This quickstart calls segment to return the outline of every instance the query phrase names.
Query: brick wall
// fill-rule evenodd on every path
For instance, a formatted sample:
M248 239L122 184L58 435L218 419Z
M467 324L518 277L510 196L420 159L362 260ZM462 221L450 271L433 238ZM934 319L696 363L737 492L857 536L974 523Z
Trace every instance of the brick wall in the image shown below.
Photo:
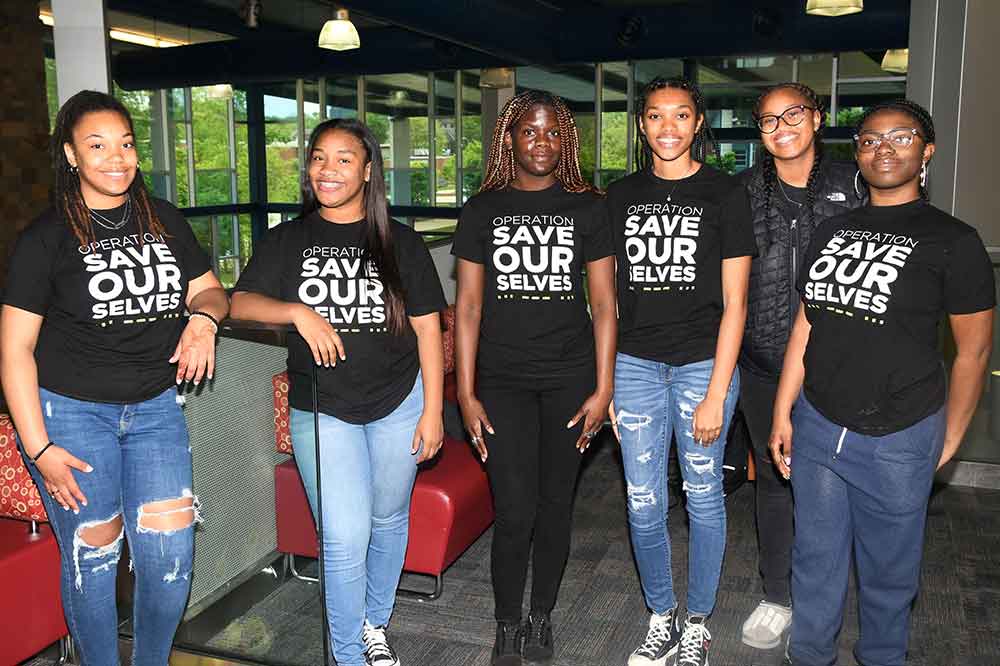
M48 205L48 194L51 181L51 167L48 155L49 125L44 72L43 27L38 18L38 2L34 0L0 0L0 286L5 279L8 254L17 233Z

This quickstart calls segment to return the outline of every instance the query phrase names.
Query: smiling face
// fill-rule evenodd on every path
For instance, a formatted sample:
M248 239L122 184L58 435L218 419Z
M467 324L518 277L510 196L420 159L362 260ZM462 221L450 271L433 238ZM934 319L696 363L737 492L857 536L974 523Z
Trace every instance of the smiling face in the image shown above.
M802 156L814 149L816 134L821 126L822 117L818 111L803 107L812 106L811 102L800 93L790 88L779 88L766 96L762 101L757 113L758 117L785 115L777 122L777 129L771 133L760 132L761 140L765 148L776 160L793 160Z
M652 92L647 96L640 123L640 128L656 159L662 161L671 162L688 153L704 118L698 115L695 103L690 93L682 89L673 87L665 87Z
M371 166L363 143L350 132L342 130L332 130L324 133L316 141L311 153L307 176L316 200L322 208L351 210L355 207L361 212L355 219L363 218L365 186L369 179Z
M915 129L918 133L909 146L901 146L890 140L881 140L874 151L863 151L859 149L856 153L857 163L862 175L872 188L881 192L888 193L895 190L912 199L919 195L919 178L922 165L933 157L934 145L927 143L922 134L920 125L912 116L902 111L888 109L873 114L866 120L858 133L861 143L886 135Z
M526 176L534 180L543 180L554 179L554 173L561 157L562 147L562 140L556 111L552 107L542 104L535 104L527 109L520 119L511 127L511 131L505 138L506 147L513 149L518 177Z
M63 145L68 164L78 169L81 192L88 207L95 209L111 209L123 204L128 190L136 175L138 160L132 132L125 117L114 111L94 111L82 116L72 130L72 142Z

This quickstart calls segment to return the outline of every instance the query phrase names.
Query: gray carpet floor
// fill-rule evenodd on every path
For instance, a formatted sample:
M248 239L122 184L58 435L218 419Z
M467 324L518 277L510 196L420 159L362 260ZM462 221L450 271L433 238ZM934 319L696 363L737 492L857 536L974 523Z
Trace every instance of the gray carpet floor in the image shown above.
M572 551L554 617L557 664L568 666L603 666L624 664L630 651L644 635L647 618L629 542L625 511L625 493L618 448L605 439L590 455L581 476L575 508ZM931 501L922 592L914 610L910 660L911 666L1000 665L1000 514L1000 492L948 488L937 491ZM428 603L400 599L389 632L403 663L439 666L487 666L494 632L489 571L490 532L485 533L446 573L443 597ZM711 660L714 666L768 666L781 664L781 650L757 651L740 643L740 625L762 596L757 568L753 486L748 483L728 498L728 544L717 608L709 624L713 637ZM292 664L321 664L320 608L315 586L292 580L215 637L209 647ZM679 600L685 598L688 532L683 507L670 512L675 578ZM852 590L841 639L841 664L854 664L850 650L857 637L856 601ZM404 583L414 587L424 581L404 577Z
M936 490L930 505L922 591L914 609L909 665L914 666L997 666L1000 658L1000 492L949 487ZM580 481L575 508L572 552L553 619L559 666L619 666L644 635L647 618L629 543L624 504L625 494L618 448L604 438L588 456ZM391 638L405 666L487 666L495 628L489 574L490 531L486 533L446 572L444 594L434 603L400 599L390 629ZM290 579L208 641L207 648L270 663L310 666L322 663L320 608L316 585ZM748 483L728 498L728 545L716 611L710 621L712 666L773 666L781 663L781 650L756 651L740 643L740 625L762 596L757 568L753 485ZM687 551L687 527L683 507L670 512L675 578L679 599L684 598ZM841 665L853 664L851 648L858 635L855 597L852 590L841 638ZM425 580L404 575L404 586L427 585ZM48 666L52 660L38 659L31 666Z

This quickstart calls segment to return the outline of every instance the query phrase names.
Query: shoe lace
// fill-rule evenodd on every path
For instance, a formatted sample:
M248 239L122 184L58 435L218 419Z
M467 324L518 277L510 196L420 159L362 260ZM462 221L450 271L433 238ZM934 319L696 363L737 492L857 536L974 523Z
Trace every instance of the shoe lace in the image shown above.
M663 621L651 624L643 644L636 650L636 654L650 658L655 659L659 651L668 640L672 621L672 617L668 615Z
M363 633L363 640L366 646L366 655L370 660L379 657L393 659L396 657L388 644L384 627L374 627L366 623Z
M543 616L529 616L529 634L528 639L541 644L545 633L545 629L548 619Z
M711 641L711 636L707 628L704 624L688 622L685 623L685 627L681 638L677 662L678 666L685 664L691 664L696 666L700 666L703 662L702 657L704 653L704 649L705 641Z
M521 628L519 624L513 624L501 623L502 639L501 648L503 654L516 653L520 652L520 647L519 643L521 634Z

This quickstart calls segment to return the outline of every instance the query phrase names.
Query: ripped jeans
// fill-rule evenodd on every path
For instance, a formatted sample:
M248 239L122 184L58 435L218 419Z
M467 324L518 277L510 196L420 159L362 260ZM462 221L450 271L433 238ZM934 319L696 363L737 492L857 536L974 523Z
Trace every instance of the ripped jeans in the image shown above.
M735 369L724 403L722 436L707 448L694 440L692 430L693 413L707 391L714 363L713 359L676 366L618 353L616 362L615 379L615 406L628 494L628 516L632 542L646 604L654 613L664 613L677 605L673 587L670 538L667 526L667 464L672 432L676 438L690 525L688 564L687 611L693 614L708 615L714 610L726 540L726 516L722 486L725 438L739 393L739 370Z
M127 539L135 580L133 617L135 634L132 663L136 666L165 666L189 594L193 551L193 525L199 521L197 500L192 493L192 467L188 434L175 387L154 398L134 404L114 404L83 401L40 389L42 411L49 439L94 468L90 474L73 470L73 474L88 503L78 514L63 509L47 492L37 467L28 465L49 516L61 553L61 595L67 622L82 666L105 666L119 663L116 579L123 538Z

